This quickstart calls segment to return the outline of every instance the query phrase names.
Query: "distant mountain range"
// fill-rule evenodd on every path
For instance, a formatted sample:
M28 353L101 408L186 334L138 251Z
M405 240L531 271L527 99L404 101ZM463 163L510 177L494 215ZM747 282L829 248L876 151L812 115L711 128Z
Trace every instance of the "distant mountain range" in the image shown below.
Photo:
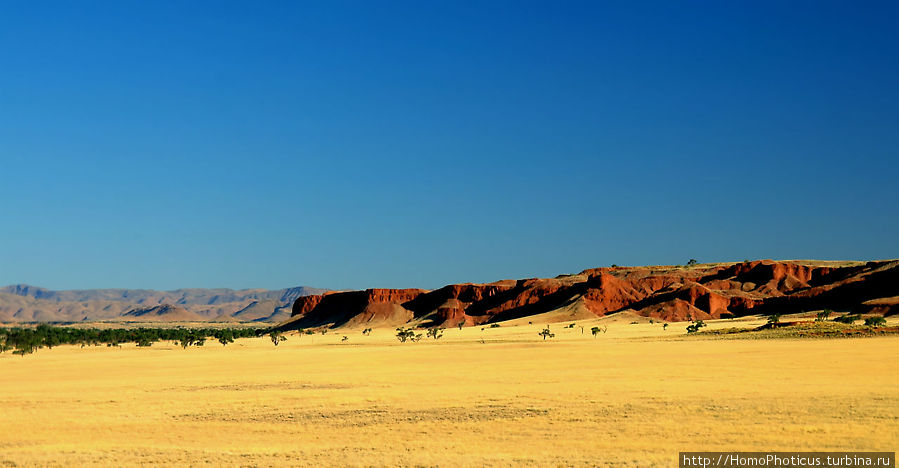
M238 290L226 289L181 289L170 291L161 291L141 289L101 289L56 291L30 285L20 284L0 288L0 322L70 322L93 321L212 321L279 322L290 317L291 306L298 297L324 293L328 290L302 286L277 290L253 289Z

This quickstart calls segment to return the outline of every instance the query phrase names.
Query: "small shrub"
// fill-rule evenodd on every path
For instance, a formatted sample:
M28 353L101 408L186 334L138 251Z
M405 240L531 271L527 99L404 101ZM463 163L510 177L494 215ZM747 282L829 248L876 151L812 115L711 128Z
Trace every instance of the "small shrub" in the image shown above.
M494 323L490 325L490 328L499 328L500 326L500 324L496 323Z

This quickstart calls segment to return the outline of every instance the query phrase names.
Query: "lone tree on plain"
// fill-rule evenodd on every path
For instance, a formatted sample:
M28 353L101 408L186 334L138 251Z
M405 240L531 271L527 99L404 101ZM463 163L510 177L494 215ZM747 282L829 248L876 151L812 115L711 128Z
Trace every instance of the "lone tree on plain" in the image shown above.
M768 324L773 325L780 323L781 314L773 314L768 316L767 321Z
M663 330L667 330L667 329L669 325L668 323L664 323L663 326Z
M595 338L598 334L601 331L599 327L594 326L594 327L591 328L591 332L594 337Z
M550 330L548 325L547 327L542 330L538 335L543 337L543 340L546 340L547 337L552 338L555 336Z
M696 265L698 263L696 259L692 259L692 258L685 264L688 266Z
M270 338L274 345L278 347L279 343L287 340L280 331L272 331L270 334Z

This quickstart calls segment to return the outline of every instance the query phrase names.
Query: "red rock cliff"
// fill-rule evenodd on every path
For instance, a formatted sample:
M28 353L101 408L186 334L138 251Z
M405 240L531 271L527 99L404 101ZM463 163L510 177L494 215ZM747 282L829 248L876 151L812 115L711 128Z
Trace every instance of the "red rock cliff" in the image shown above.
M899 295L899 261L883 261L833 266L811 262L780 262L762 260L750 262L682 267L637 267L588 269L576 275L565 275L549 279L508 280L487 284L454 284L432 291L416 289L374 289L301 297L295 302L290 327L308 327L375 324L400 324L412 321L421 325L454 326L458 324L474 325L539 314L574 305L580 306L598 316L629 310L645 316L671 321L715 318L761 313L788 313L820 307L873 309L870 301Z

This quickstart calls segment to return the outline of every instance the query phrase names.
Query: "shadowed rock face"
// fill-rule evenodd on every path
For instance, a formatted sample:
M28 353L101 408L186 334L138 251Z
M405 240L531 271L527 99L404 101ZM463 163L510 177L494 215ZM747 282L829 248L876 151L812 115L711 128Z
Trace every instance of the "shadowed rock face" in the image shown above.
M762 260L732 264L700 265L689 267L644 267L598 268L550 279L507 280L488 284L455 284L432 291L414 289L375 289L299 297L293 305L292 319L284 326L291 328L372 324L401 325L412 321L427 326L475 325L524 317L554 311L566 307L580 307L598 317L628 310L644 316L670 321L716 318L764 313L794 313L827 308L889 314L896 313L899 293L899 261L837 264L830 262L781 262Z

